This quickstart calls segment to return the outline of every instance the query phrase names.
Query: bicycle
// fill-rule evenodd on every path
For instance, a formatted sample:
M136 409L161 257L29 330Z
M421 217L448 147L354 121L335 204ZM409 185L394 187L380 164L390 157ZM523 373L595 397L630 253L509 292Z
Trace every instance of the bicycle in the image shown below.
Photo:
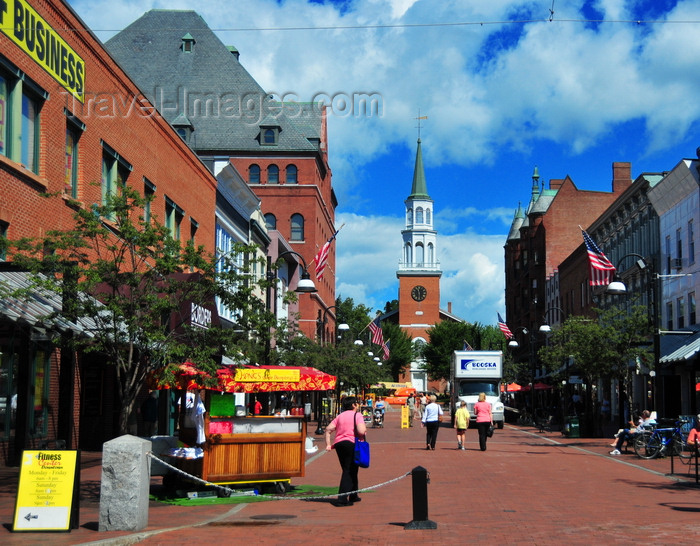
M689 421L683 420L677 420L674 428L656 428L650 431L642 431L635 437L633 446L634 450L638 457L645 459L653 459L666 454L669 450L669 446L675 456L685 459L689 459L693 454L686 444L687 435L684 435L681 427Z

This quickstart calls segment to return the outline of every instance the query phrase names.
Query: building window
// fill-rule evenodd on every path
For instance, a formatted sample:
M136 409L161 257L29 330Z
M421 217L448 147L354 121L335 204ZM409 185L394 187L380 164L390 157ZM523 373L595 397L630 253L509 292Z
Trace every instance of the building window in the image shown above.
M677 316L677 329L681 329L685 327L685 305L683 296L682 297L677 298L677 306L676 310Z
M165 199L165 226L170 231L171 237L175 240L179 241L181 237L181 224L184 217L184 210L167 197Z
M420 207L419 206L416 210L416 223L418 224L422 224L423 222L423 209Z
M65 191L72 198L77 199L78 195L78 179L79 155L78 142L85 128L84 124L78 120L68 112L66 112L67 117L66 128L65 173L64 186Z
M670 236L666 236L665 239L665 244L666 264L666 268L665 272L666 274L670 274L671 270L671 241Z
M673 330L673 306L672 302L667 302L666 305L666 315L667 329L669 330Z
M694 232L694 227L693 220L688 221L688 264L695 264L695 255Z
M425 256L424 250L425 251L423 244L419 243L415 245L415 255L416 265L421 268L424 264Z
M102 205L109 205L121 187L125 184L132 166L127 162L113 149L102 141L103 151L102 174L102 187L101 191Z
M39 116L39 106L37 101L26 93L22 93L22 113L21 136L21 163L30 170L36 173L38 172Z
M410 207L408 210L407 208L407 225L410 226L412 225L413 221L413 211Z
M6 247L5 249L4 241L7 237L8 226L9 224L0 220L0 241L0 257L0 261L5 261L7 256Z
M406 243L405 248L405 254L404 259L406 264L410 267L412 263L412 248L410 244L411 243Z
M8 157L9 127L9 111L8 106L9 92L7 79L0 72L0 154Z
M425 212L425 217L426 224L430 225L431 223L431 211L430 209L426 209Z
M267 170L268 174L268 180L267 180L269 184L278 184L279 182L279 168L275 165L270 165Z
M259 166L255 164L254 164L250 166L249 171L249 183L252 184L260 184L260 173L261 171Z
M194 219L190 217L190 236L189 241L194 245L195 241L195 237L199 226L198 222Z
M676 249L677 259L680 263L683 257L681 232L680 228L676 230Z
M279 127L269 127L267 128L261 129L261 144L265 146L272 146L277 145L278 141L279 133Z
M432 243L428 243L427 248L428 249L427 260L429 264L435 264L434 246Z
M48 93L42 89L25 74L2 56L0 57L0 64L3 68L0 72L0 154L4 155L13 161L21 164L34 173L38 173L39 161L40 112L44 101L48 99Z
M269 229L277 229L276 223L276 219L275 215L271 213L268 213L264 215L265 220L265 224L268 230Z
M290 240L295 241L304 241L304 217L300 214L296 213L291 216L291 231Z
M155 198L156 186L147 179L144 179L144 221L148 224L150 224L152 219L152 203Z
M689 325L696 325L696 303L695 292L690 292L688 295L689 319Z
M285 180L287 184L298 184L297 175L298 173L296 165L288 165L286 168L286 180Z

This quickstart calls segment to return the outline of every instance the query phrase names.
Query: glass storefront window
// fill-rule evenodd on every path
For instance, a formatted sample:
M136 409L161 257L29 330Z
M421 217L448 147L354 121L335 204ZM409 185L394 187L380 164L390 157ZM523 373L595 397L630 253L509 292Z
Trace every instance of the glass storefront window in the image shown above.
M14 431L16 424L17 400L16 378L17 376L17 355L12 353L9 346L1 346L2 354L0 357L0 439L7 439L14 436Z

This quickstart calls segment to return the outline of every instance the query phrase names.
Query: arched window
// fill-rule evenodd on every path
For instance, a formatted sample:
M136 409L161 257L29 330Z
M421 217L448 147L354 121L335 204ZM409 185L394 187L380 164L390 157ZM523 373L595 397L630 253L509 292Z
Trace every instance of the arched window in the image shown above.
M304 241L304 217L300 214L296 213L291 216L291 229L290 240L295 241Z
M404 260L406 264L410 266L412 262L412 248L410 243L406 243L404 250Z
M260 167L256 164L254 164L250 166L249 171L249 183L252 184L259 184L260 182Z
M432 243L428 243L427 254L427 260L429 264L433 264L435 260L434 259L434 246Z
M275 165L270 165L268 168L268 184L278 184L279 182L279 168Z
M268 229L276 229L276 219L275 215L271 213L268 213L264 215L265 220L265 224Z
M411 208L407 209L407 225L412 225L413 221L413 212Z
M264 144L275 144L276 139L276 135L274 130L272 129L266 129L264 132L263 136L263 140Z
M431 211L430 209L426 209L425 213L426 217L426 224L431 224Z
M422 224L423 222L423 209L420 207L416 209L416 223L418 224Z
M286 168L286 183L289 184L297 184L297 167L294 165L288 165Z
M416 262L420 267L424 262L424 250L425 250L422 244L418 243L417 245L416 243Z

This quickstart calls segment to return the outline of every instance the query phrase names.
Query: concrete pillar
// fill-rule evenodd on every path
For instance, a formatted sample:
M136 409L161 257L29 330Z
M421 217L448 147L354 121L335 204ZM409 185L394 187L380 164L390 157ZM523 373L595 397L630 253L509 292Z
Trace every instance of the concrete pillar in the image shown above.
M117 530L138 531L147 527L148 521L150 470L151 459L146 455L151 449L151 442L131 435L124 435L103 444L99 526L99 531L113 531Z

